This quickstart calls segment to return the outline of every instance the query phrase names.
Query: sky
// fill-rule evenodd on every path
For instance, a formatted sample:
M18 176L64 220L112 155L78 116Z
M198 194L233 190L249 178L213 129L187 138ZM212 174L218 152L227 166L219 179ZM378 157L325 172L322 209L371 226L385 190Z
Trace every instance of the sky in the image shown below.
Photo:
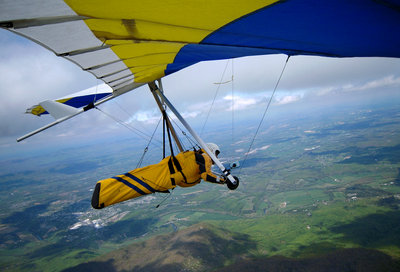
M27 145L45 145L51 142L70 142L124 133L128 130L108 116L96 110L92 110L17 144L15 139L52 121L52 117L47 116L38 117L24 113L26 109L44 100L55 99L89 88L98 88L103 83L68 60L56 56L51 52L32 42L13 33L0 29L0 147L11 148ZM260 117L283 69L287 56L283 55L268 55L199 63L164 78L163 85L166 95L186 118L188 122L201 129L215 95L215 100L207 125L215 125L229 119L233 112L237 119L254 118ZM289 60L272 102L270 111L277 113L298 106L309 107L344 97L353 97L356 101L360 96L369 97L373 101L376 97L389 96L400 92L400 59L388 58L347 58L343 59L302 56L293 56ZM147 86L143 86L110 102L103 104L100 108L115 118L149 134L161 116ZM228 82L224 84L214 84L219 82ZM392 98L398 99L399 95Z

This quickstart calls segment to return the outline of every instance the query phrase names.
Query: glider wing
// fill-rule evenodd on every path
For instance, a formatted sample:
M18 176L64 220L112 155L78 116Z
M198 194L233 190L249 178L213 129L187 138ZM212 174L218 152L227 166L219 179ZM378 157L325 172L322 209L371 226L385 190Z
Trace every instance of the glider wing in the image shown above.
M84 0L46 0L36 1L34 5L30 0L2 0L1 5L0 22L1 26L26 37L53 51L56 55L68 59L105 82L114 90L135 82L146 83L157 79L200 61L266 54L313 55L335 57L400 57L400 35L397 35L400 28L400 1L396 0L367 1L363 0L338 0L334 1L306 0L290 0L286 1L272 0L232 0L186 1L182 3L172 0L141 1L137 0Z

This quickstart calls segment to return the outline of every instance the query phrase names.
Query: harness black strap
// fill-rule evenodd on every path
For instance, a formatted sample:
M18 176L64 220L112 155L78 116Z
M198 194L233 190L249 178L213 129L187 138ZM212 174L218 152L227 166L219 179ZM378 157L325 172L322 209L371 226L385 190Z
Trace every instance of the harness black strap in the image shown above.
M174 155L172 143L170 132L170 128L168 124L168 122L166 122L167 132L169 143L171 154L172 157L174 157ZM168 118L164 110L163 113L163 117L165 121Z
M168 161L168 165L170 173L170 175L172 175L176 172L175 171L173 163L172 158L171 156L170 159ZM171 183L174 187L176 185L175 180L174 178L171 178Z
M183 178L185 183L187 183L187 179L182 170L182 168L178 160L174 155L171 138L170 132L170 128L168 124L168 122L166 122L168 137L171 153L171 158L168 162L168 164L170 171L171 175L175 173L174 165L179 173L180 172ZM171 180L172 185L175 185L175 181L172 177ZM168 118L167 117L165 112L163 112L164 119Z
M183 172L184 171L180 171L181 174L183 178L185 183L188 183L187 179Z
M175 173L176 173L174 166L175 164L175 166L179 172L181 172L186 182L186 178L181 171L182 171L182 169L177 159L175 158L172 144L170 132L170 128L168 124L168 122L166 122L167 116L165 112L166 111L162 111L164 121L164 125L166 125L166 127L169 143L171 155L170 159L168 160L168 164L169 170L171 175ZM171 178L171 183L174 187L176 184L176 183L174 178ZM164 137L164 143L165 141L165 135ZM165 152L164 155L165 157Z
M177 158L173 156L172 159L174 164L177 169L178 172L181 172L182 170L182 168L178 160L179 159L175 159Z
M185 183L187 183L187 179L182 170L182 168L177 158L173 156L171 157L175 166L178 172L180 172L183 178Z
M195 152L195 157L197 165L198 163L199 169L201 174L206 172L205 161L205 160L202 154L198 152ZM221 184L221 182L215 178L216 177L210 175L207 173L205 180L206 181L208 182Z
M165 123L166 125L166 121L163 114L163 160L166 156L165 145L165 131L166 127Z
M176 173L175 168L176 166L177 171L181 174L183 178L185 183L187 183L187 179L182 170L182 168L177 158L173 156L172 155L168 161L168 165L169 169L171 175ZM174 178L171 178L171 181L172 185L176 185L175 180Z
M214 183L218 183L216 178L212 176L207 174L206 179L206 181Z
M201 153L195 152L195 156L196 162L197 163L199 167L200 173L202 173L206 172L205 164L205 160L203 156L203 155L199 154Z
M174 165L172 159L172 157L170 157L169 161L168 159L168 164L169 170L171 175L175 173Z

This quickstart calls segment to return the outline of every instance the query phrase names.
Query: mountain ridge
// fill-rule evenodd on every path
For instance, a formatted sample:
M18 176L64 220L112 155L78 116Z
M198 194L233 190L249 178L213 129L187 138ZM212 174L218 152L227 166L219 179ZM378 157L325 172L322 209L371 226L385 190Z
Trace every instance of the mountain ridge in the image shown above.
M172 233L156 236L142 242L134 243L123 248L106 254L96 258L90 261L68 269L63 270L64 272L71 271L179 271L208 271L222 267L242 256L246 256L247 251L256 247L256 243L250 240L247 235L236 233L204 223L200 223Z
M364 271L368 272L379 271L386 271L391 272L400 271L400 260L394 259L388 255L377 250L361 248L338 249L319 255L315 255L304 258L291 258L282 256L260 257L250 256L249 251L256 249L257 243L244 234L237 233L206 223L199 223L172 233L156 236L142 242L132 244L98 257L88 262L63 270L63 272L80 271L107 271L111 272L126 271L144 272L161 271L169 272L176 271L189 271L193 272L208 271L221 272L252 271L311 271L329 271L333 272L346 271Z

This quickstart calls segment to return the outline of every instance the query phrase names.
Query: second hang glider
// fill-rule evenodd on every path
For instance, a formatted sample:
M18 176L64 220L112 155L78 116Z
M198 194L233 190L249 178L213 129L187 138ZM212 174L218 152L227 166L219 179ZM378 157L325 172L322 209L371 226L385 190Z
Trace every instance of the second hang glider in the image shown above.
M101 0L42 0L33 2L29 0L0 0L0 26L29 39L51 50L58 56L68 59L107 84L111 88L107 92L83 96L72 96L62 100L46 101L30 109L30 113L38 115L50 112L58 120L17 140L22 140L45 129L90 109L115 97L201 61L270 54L309 55L332 57L400 57L400 0L341 0L331 1L309 0L192 0L188 1L162 0L145 1L133 0L117 0L113 1Z

